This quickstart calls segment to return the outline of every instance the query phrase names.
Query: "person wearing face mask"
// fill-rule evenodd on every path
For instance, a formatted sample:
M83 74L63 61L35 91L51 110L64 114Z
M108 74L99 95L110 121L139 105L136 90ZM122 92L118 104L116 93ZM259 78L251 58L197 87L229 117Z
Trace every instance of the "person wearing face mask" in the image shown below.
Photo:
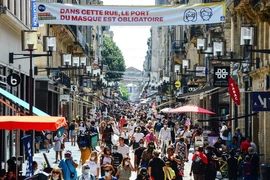
M134 165L136 170L138 171L140 169L138 168L140 165L141 157L143 152L146 148L144 146L144 141L145 140L141 139L139 141L139 147L135 150L134 157Z
M104 166L104 171L105 173L103 174L105 175L98 179L101 180L119 180L117 178L113 176L114 170L113 166L108 164Z
M51 172L51 178L50 176L49 180L64 180L63 177L61 169L57 167L54 167Z
M139 147L139 140L143 138L144 138L144 134L142 133L140 128L137 128L134 134L133 135L134 139L135 138L134 146L133 144L133 150Z
M89 159L91 151L89 146L87 146L86 141L82 141L81 143L80 141L80 148L79 146L81 154L81 159L80 157L82 164L85 164L86 160Z
M58 166L58 167L62 169L64 179L72 180L76 180L77 178L77 173L76 169L78 166L78 164L73 160L72 153L70 150L66 150L65 155L64 153L65 157L65 158L61 160Z
M150 160L154 157L153 154L153 152L155 148L155 146L153 142L148 143L148 147L147 145L148 148L144 150L141 156L140 165L141 169L143 167L148 167L148 164Z
M112 142L112 135L114 132L112 127L110 123L109 122L106 126L106 128L105 128L102 136L102 140L106 145L106 146L110 147L113 143Z
M163 126L163 123L162 123L160 118L159 117L157 121L156 121L154 126L155 134L156 137L160 137L159 136L160 131Z
M88 164L83 164L82 168L82 172L81 176L79 176L77 180L96 180L95 176L94 175L90 173L90 168Z
M119 179L117 180L129 180L131 176L131 171L135 171L135 170L130 161L130 158L129 157L125 157L122 162L120 166L118 168L117 172L115 176Z
M113 145L112 150L112 156L114 160L113 162L113 166L115 170L115 174L117 171L118 166L121 164L121 163L123 159L123 155L122 154L118 152L118 147L117 145Z
M96 151L93 151L91 154L90 158L86 162L90 168L90 173L94 175L95 177L99 177L100 163L99 165L98 159L98 155Z
M167 122L165 119L164 123L163 128L161 128L159 135L159 136L161 151L164 154L166 154L166 148L168 147L169 143L169 142L171 139L171 132L170 128L167 127Z
M112 165L114 164L113 160L114 161L113 157L112 157L110 148L108 147L104 147L104 151L103 153L100 157L101 174L103 177L105 173L104 168L106 165Z
M127 125L126 123L123 127L123 130L120 134L120 136L124 138L124 144L128 145L129 143L129 135L127 127Z

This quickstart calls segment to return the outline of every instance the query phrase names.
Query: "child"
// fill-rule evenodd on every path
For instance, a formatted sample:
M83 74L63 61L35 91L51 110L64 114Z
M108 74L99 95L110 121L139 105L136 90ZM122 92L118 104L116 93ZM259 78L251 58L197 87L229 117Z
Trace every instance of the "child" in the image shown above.
M245 162L243 164L243 172L244 170L243 175L243 179L246 180L251 180L252 178L251 174L252 170L252 168L253 168L251 163L250 162L250 158L247 154L245 157Z
M167 160L165 169L165 173L166 177L165 175L165 180L172 180L176 178L175 172L174 171L171 167L171 163L172 162L168 161Z

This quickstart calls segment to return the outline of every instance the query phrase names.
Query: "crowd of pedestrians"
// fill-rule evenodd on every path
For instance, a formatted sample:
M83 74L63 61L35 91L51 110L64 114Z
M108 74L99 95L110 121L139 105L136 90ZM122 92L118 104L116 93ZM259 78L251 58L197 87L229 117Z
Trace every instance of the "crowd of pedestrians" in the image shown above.
M220 133L219 137L212 147L209 145L205 147L201 146L195 147L193 152L189 152L197 136L201 136L203 132L202 128L196 127L191 131L189 126L192 124L187 125L184 120L192 121L183 114L171 115L160 113L152 113L147 109L130 105L120 106L116 110L109 112L108 116L87 116L83 118L77 117L69 123L65 133L57 133L53 137L51 132L47 131L42 132L44 136L44 145L48 153L50 151L49 146L53 142L55 154L55 163L58 167L53 168L50 178L54 180L97 180L130 180L133 171L137 174L137 180L182 180L184 176L189 176L184 173L185 163L191 161L192 163L189 175L196 180L215 180L220 170L220 160L225 152L229 152L227 158L221 160L226 161L228 168L228 177L233 180L237 179L238 172L236 167L239 166L239 160L236 156L237 151L242 152L241 156L243 160L242 167L243 178L247 180L256 180L259 172L258 166L259 162L256 145L252 142L250 136L245 140L238 127L235 131L235 136L232 137L230 126L225 123L221 124ZM81 153L81 157L73 157L72 152L65 148L65 143L70 143L72 147L77 145ZM9 180L13 175L13 171L9 169L8 174L2 179ZM192 158L189 160L189 153L193 153ZM81 173L76 172L81 165ZM92 145L96 141L98 148Z

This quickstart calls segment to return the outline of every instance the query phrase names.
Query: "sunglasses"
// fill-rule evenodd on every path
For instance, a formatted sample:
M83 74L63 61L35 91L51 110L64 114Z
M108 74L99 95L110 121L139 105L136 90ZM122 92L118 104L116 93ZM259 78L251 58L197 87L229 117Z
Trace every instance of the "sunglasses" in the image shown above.
M60 174L60 172L54 171L53 170L52 174Z
M85 169L90 169L90 167L85 167Z

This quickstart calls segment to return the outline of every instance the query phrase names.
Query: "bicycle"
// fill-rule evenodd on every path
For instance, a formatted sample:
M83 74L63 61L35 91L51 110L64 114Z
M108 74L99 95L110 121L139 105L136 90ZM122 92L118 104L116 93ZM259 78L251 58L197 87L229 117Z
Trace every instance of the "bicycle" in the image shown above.
M219 169L222 176L222 178L224 178L228 177L228 163L227 165L228 154L223 154L221 158L220 156L218 159L219 163Z

